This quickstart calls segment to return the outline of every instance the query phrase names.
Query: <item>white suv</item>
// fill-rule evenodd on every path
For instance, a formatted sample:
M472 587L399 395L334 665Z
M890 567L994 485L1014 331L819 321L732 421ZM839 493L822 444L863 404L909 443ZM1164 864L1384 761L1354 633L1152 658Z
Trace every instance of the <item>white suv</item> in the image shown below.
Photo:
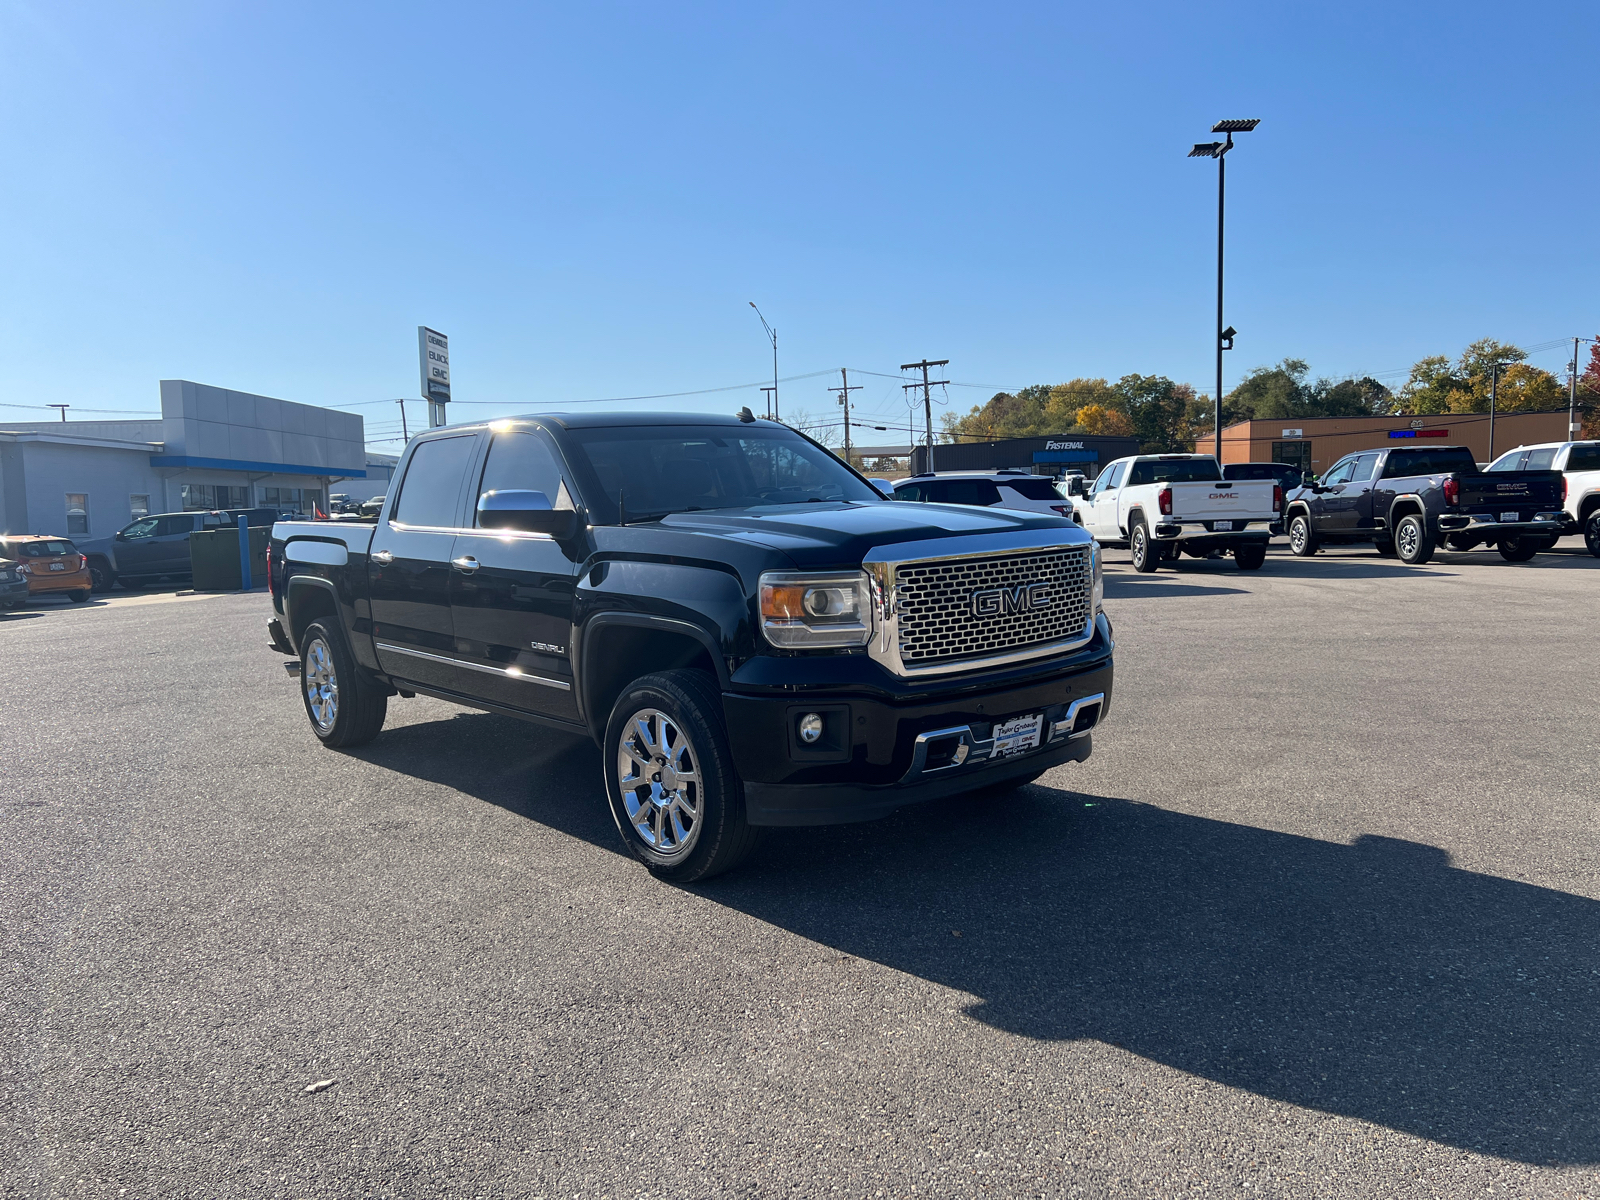
M1600 558L1600 441L1545 443L1518 447L1500 456L1486 468L1488 472L1527 470L1558 470L1564 474L1564 534L1583 533L1588 550Z
M1002 470L994 472L957 472L925 473L895 482L892 498L900 500L993 507L1073 518L1072 502L1062 495L1048 477L1035 475L1019 470Z

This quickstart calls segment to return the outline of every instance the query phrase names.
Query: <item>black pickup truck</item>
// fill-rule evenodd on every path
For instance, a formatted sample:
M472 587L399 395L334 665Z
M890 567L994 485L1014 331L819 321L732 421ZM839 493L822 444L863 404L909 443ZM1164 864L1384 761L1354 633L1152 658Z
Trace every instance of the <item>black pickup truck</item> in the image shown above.
M1563 482L1561 472L1546 470L1481 472L1468 448L1446 446L1362 451L1341 459L1319 479L1290 493L1285 506L1290 548L1298 556L1313 556L1322 545L1366 542L1412 566L1428 562L1440 542L1452 550L1468 550L1480 544L1494 544L1507 561L1525 561L1554 544L1560 534L1563 514Z
M759 826L864 821L928 798L1021 785L1060 763L1086 760L1112 694L1112 630L1103 613L1099 553L1085 531L1061 517L957 506L892 503L825 449L790 428L741 416L543 415L428 431L410 443L376 522L294 521L275 525L269 555L273 648L292 656L313 731L327 746L353 746L378 735L390 696L424 694L590 736L600 745L609 806L628 849L660 877L688 882L728 869L746 853Z

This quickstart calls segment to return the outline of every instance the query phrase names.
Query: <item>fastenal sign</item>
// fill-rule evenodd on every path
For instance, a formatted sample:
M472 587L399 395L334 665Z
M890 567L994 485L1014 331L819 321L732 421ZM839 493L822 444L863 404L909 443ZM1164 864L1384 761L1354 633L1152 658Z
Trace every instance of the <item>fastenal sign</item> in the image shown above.
M450 401L450 382L448 340L446 335L419 325L418 329L422 398L431 402L444 403Z

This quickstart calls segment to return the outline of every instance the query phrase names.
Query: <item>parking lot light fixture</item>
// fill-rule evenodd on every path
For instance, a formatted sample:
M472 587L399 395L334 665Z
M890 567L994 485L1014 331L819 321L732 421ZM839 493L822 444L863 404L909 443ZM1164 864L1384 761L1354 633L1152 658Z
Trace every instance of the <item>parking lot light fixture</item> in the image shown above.
M1215 354L1216 358L1216 393L1214 405L1214 454L1220 466L1222 458L1223 352L1232 348L1233 330L1224 331L1223 314L1225 169L1225 155L1234 147L1233 134L1254 131L1261 119L1228 119L1214 123L1211 132L1226 134L1223 142L1195 143L1187 157L1213 157L1218 163L1217 305Z

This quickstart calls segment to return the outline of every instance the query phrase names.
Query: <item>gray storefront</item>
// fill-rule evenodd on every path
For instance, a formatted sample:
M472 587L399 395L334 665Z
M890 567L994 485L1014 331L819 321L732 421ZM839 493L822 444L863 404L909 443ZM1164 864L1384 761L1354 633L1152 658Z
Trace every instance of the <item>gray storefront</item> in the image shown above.
M1062 434L1046 436L933 445L933 471L995 470L1008 467L1023 468L1039 474L1059 475L1069 470L1079 470L1093 478L1103 464L1138 452L1139 442L1131 437ZM912 449L912 473L927 472L927 447L919 445Z
M160 381L161 418L145 420L0 423L0 532L105 537L146 513L267 506L302 512L324 507L335 482L367 478L363 419L358 415L180 380Z

